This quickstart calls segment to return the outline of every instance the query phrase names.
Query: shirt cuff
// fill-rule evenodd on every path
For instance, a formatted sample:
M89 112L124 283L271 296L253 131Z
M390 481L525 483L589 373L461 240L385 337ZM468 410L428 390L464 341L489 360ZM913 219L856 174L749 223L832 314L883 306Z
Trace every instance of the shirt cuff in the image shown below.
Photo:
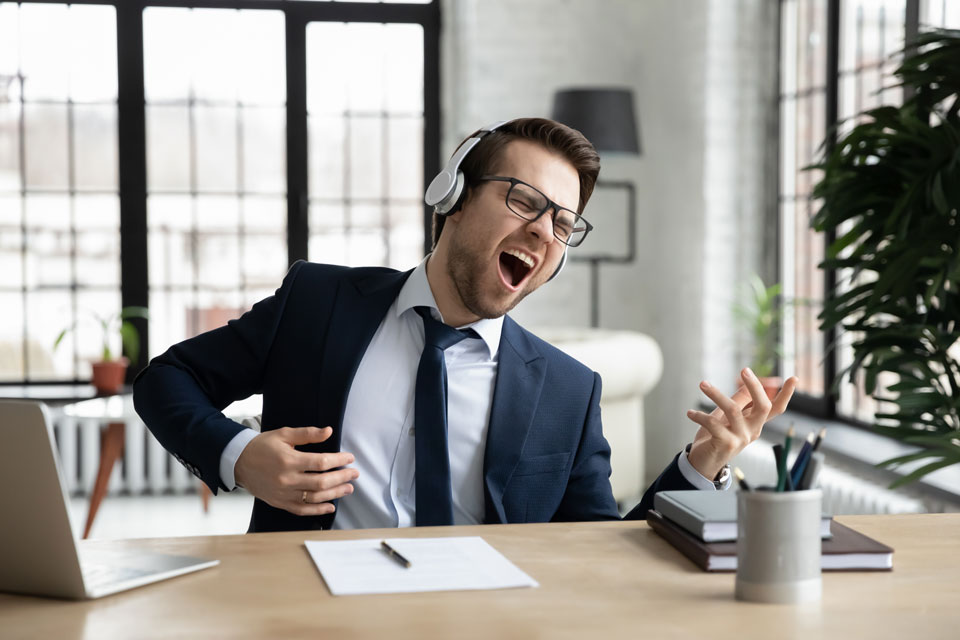
M712 479L708 479L697 471L688 460L688 451L690 444L679 454L678 465L681 473L685 479L693 485L695 489L713 491L717 489ZM730 475L720 490L728 490L732 483L732 474L728 474Z
M259 433L252 429L246 428L236 434L224 449L221 455L219 469L220 481L226 490L231 491L236 488L234 468L237 461L245 448Z

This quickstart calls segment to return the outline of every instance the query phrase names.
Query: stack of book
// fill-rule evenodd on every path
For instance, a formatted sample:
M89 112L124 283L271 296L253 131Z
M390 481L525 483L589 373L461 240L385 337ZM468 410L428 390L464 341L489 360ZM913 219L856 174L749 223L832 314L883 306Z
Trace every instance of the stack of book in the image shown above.
M655 509L648 512L647 521L651 528L705 571L735 571L737 563L737 495L734 490L714 492L692 490L688 491L666 491L656 494L654 500ZM893 549L824 515L821 520L821 567L825 571L891 570Z

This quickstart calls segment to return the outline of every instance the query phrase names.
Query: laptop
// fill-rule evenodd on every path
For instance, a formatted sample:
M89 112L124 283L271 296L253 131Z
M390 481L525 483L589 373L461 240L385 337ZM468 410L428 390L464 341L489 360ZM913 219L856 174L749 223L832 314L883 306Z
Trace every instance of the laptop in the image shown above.
M45 406L37 402L1 400L0 405L0 523L0 591L72 599L88 599L97 598L217 565L220 561L139 551L104 549L99 543L96 549L86 549L84 543L76 544L68 515L66 492L61 475L51 423Z

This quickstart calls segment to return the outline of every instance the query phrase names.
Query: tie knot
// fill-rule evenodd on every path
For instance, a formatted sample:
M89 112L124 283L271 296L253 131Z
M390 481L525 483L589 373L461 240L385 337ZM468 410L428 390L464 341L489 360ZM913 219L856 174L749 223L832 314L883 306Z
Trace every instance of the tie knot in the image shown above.
M467 338L477 337L476 333L473 329L461 330L451 327L435 319L432 315L429 307L415 307L415 311L422 317L425 334L425 344L431 345L443 350L458 343Z

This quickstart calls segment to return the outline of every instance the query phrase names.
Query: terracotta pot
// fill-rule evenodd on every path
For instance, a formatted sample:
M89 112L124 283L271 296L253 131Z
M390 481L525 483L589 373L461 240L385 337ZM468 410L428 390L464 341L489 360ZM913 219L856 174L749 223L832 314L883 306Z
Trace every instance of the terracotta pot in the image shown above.
M760 377L761 384L769 399L772 401L780 390L783 384L782 378L780 377L766 376L768 377Z
M759 377L760 383L769 399L773 401L782 386L782 377L766 376L764 377ZM739 390L743 385L742 381L738 378L737 381L737 389ZM746 405L744 409L752 405L752 402Z
M117 360L95 362L91 364L93 369L91 384L102 394L114 394L119 392L124 384L125 376L128 365L128 361L125 357Z

